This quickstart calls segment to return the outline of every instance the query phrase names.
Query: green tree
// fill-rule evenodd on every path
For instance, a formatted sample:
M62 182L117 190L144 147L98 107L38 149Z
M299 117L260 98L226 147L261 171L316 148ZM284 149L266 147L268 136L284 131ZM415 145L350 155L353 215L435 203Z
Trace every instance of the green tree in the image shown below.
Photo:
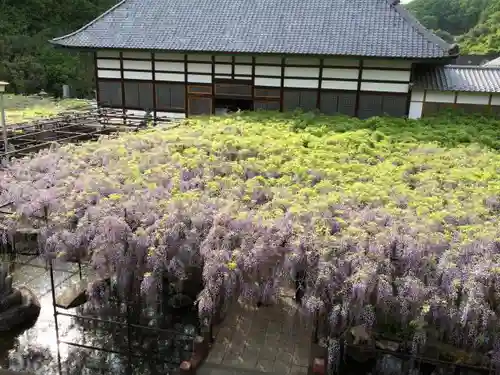
M456 40L460 45L462 53L470 53L483 54L496 52L500 52L500 0L415 0L405 6L419 19L423 25L435 32L445 40L449 42Z
M73 31L87 23L104 11L115 4L117 0L75 0L64 2L56 0L0 0L0 79L10 81L9 90L18 93L35 93L42 89L52 94L59 95L63 84L70 84L79 96L91 96L93 85L93 65L87 53L61 50L55 48L48 43L49 39Z

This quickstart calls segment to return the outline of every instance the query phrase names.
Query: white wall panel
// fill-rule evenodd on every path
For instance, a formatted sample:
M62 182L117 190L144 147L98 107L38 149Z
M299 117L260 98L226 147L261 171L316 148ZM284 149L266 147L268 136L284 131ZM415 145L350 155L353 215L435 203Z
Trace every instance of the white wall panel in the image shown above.
M97 66L98 68L109 69L119 69L121 68L119 60L99 59L97 59Z
M250 65L235 65L235 74L240 75L251 75L252 73L252 66Z
M279 66L262 66L256 65L255 70L255 75L274 76L281 76L281 67Z
M394 92L407 93L409 90L409 84L390 83L376 82L361 82L361 91L387 92Z
M151 60L152 58L152 54L148 52L142 52L128 51L124 51L123 50L122 55L124 59L130 58L131 59L136 59Z
M183 62L173 62L155 61L155 70L158 71L167 71L184 72L185 68L185 66Z
M491 105L500 105L500 94L491 94Z
M411 93L411 100L414 101L423 101L424 99L424 92L425 91L416 89L418 90L413 89Z
M404 71L402 70L382 70L362 69L362 80L388 81L394 81L409 82L411 73L409 70Z
M121 77L121 72L116 70L110 70L98 69L97 74L99 78L116 78L120 79Z
M212 64L188 63L188 72L197 73L212 73Z
M101 50L97 51L97 57L100 58L119 58L120 56L119 51L104 50Z
M123 66L124 70L146 70L151 71L152 69L152 61L141 61L127 60L123 60Z
M185 80L185 75L182 73L157 73L159 72L155 73L155 77L156 81L165 81L184 82Z
M360 65L360 61L361 60L338 57L340 58L325 58L323 61L323 66L328 67L328 66L343 67L357 67Z
M303 67L285 67L285 76L292 77L303 77L318 78L319 76L319 68Z
M363 60L363 68L383 68L404 69L411 69L412 61L400 59L391 59L385 60L370 59Z
M489 104L490 96L488 93L476 93L462 92L458 92L456 102L462 104L468 104L487 105Z
M230 75L216 75L213 77L220 79L232 79L232 76Z
M351 69L331 68L323 68L322 77L324 78L345 79L358 79L359 73L359 69Z
M152 72L146 72L128 71L124 71L123 74L124 79L146 80L151 80L153 79Z
M276 87L280 87L281 85L281 79L279 78L271 78L255 77L254 82L255 86L261 86Z
M215 73L218 74L232 74L232 66L227 64L215 64Z
M447 92L431 91L427 91L425 97L425 101L427 102L442 103L454 103L455 101L455 93L453 92Z
M408 117L411 119L417 119L421 117L422 115L423 106L423 102L419 101L413 101L413 99L410 103L410 105Z
M252 77L250 76L235 76L234 79L239 80L252 80Z
M195 83L211 83L212 81L212 77L209 75L204 75L188 74L188 82Z
M318 88L319 84L318 80L297 79L285 79L284 82L284 87L295 88Z
M322 83L322 89L340 90L347 90L352 91L352 90L356 91L357 89L358 83L354 81L339 81L341 80L333 81L327 81L323 80Z

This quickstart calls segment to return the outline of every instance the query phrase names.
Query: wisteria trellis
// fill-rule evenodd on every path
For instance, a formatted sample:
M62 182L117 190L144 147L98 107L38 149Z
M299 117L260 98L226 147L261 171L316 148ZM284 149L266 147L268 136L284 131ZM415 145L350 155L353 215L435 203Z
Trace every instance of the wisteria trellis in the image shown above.
M17 160L0 173L1 201L13 203L16 213L4 222L12 232L24 224L41 228L40 240L47 254L61 257L88 258L101 274L115 274L122 291L135 286L148 296L156 294L164 271L182 280L188 266L202 266L205 287L198 299L200 315L211 315L222 295L272 301L281 282L300 269L308 272L304 306L309 312L320 311L327 314L331 331L336 335L353 325L363 323L370 329L387 323L411 327L415 351L429 339L444 341L460 348L494 351L493 359L499 358L500 337L498 329L500 270L500 153L475 146L442 148L438 144L385 136L384 129L399 129L403 135L416 130L427 136L436 129L424 122L382 119L366 123L355 120L256 113L209 119L192 120L174 130L153 130L43 152L32 158ZM440 131L459 125L442 122Z

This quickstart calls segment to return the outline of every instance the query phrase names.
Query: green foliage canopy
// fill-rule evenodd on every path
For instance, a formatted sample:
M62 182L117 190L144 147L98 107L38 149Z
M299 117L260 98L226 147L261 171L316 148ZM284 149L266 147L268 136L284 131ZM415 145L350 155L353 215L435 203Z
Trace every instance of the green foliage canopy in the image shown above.
M60 95L62 84L70 84L79 95L89 95L93 88L93 68L90 57L83 53L65 51L56 49L47 42L51 39L72 31L82 26L116 3L116 0L74 0L66 2L51 0L29 0L25 1L9 0L1 0L0 7L0 79L10 82L8 89L13 92L28 94L35 93L43 89L52 94Z
M460 44L462 54L486 54L500 52L500 0L414 0L405 6L417 17L417 18L423 25L432 30L445 40L449 42L455 40Z

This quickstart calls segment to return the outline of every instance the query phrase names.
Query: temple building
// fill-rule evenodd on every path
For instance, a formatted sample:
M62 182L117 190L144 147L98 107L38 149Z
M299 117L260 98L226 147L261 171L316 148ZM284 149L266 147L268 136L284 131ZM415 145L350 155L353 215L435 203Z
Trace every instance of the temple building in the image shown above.
M94 52L98 106L121 109L126 113L150 112L155 116L178 118L195 115L214 114L226 109L290 111L299 108L306 110L318 110L326 114L341 114L363 118L383 115L418 118L450 106L462 106L467 110L479 111L500 109L500 72L499 68L449 66L460 55L457 45L450 45L425 28L397 1L388 0L124 0L77 31L50 41L57 46Z

